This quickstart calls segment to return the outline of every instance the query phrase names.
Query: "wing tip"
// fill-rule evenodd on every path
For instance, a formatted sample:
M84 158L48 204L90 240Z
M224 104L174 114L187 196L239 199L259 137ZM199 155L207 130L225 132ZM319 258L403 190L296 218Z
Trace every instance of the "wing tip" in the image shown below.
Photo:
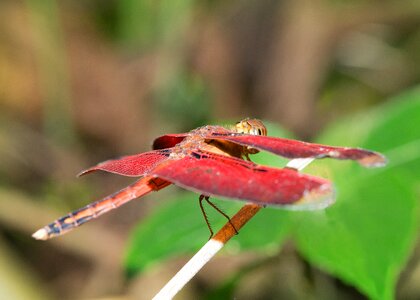
M358 160L359 164L363 166L364 167L371 168L384 167L388 162L387 158L383 155L377 152L373 152L373 151L369 153L369 154Z
M304 211L305 210L322 210L334 204L336 199L336 192L333 186L330 182L328 182L321 185L317 188L312 190L305 191L305 192L301 199L293 203L281 206L288 210Z
M32 234L32 237L37 240L47 240L49 238L48 233L48 231L44 228L42 228L36 231L36 232Z
M95 171L97 171L97 169L95 168L88 168L90 169L83 170L76 175L77 178L81 177L87 174L91 173Z

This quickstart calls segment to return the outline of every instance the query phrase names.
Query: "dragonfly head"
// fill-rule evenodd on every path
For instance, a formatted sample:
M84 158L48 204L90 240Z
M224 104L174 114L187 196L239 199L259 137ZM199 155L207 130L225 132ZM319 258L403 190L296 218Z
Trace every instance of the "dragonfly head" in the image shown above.
M266 136L267 134L267 130L264 124L260 120L256 119L250 119L248 118L236 123L235 128L236 132L240 133L244 133L254 135L259 135Z

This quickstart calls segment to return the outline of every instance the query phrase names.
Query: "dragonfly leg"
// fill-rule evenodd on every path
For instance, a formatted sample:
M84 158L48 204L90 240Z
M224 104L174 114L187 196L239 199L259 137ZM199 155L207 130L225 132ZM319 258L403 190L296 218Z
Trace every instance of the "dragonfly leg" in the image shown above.
M200 195L199 199L200 207L211 234L210 235L209 239L211 239L213 235L213 231L212 230L206 214L203 207L202 202L204 200L218 212L226 218L234 230L236 235L238 232L235 227L231 221L230 217L219 208L213 203L209 200L209 196Z
M204 218L210 232L209 240L211 239L214 233L212 229L206 213L205 211L202 203L203 199L208 198L205 200L208 201L207 199L209 198L208 196L200 195L199 198L199 202L200 208L202 212Z

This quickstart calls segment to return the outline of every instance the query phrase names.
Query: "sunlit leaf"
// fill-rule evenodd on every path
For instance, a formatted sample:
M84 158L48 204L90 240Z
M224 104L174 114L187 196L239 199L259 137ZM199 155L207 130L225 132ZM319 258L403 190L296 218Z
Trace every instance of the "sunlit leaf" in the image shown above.
M420 131L413 129L414 124L420 122L420 91L416 90L405 95L388 105L365 115L335 126L333 125L321 142L341 144L356 140L359 146L381 151L390 159L389 166L383 169L365 170L356 165L344 165L340 166L336 163L329 163L334 171L333 178L338 190L337 204L327 210L323 216L307 213L300 219L299 226L295 228L295 237L298 247L308 260L358 288L373 299L392 299L397 278L412 249L416 235L419 208L418 199L418 189L420 182ZM353 139L347 139L349 131Z

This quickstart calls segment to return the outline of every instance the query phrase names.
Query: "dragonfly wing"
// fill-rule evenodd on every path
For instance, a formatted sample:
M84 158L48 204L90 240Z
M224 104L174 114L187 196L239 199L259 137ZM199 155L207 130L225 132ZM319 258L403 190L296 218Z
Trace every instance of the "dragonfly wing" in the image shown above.
M155 139L153 143L152 149L156 150L161 149L170 148L183 141L187 135L187 133L183 133L179 134L169 134L161 136Z
M205 152L193 152L191 156L187 156L181 159L170 161L159 166L150 173L154 175L187 189L207 195L219 196L249 201L260 205L289 206L287 205L299 206L303 209L310 209L326 207L333 202L333 189L329 181L319 178L302 174L290 169L279 169L262 166L236 158Z
M81 172L77 176L81 176L94 171L100 170L126 176L142 176L155 167L160 163L168 159L171 150L167 150L159 150L147 152L135 155L127 156L112 160L108 160Z
M329 157L337 159L344 159L355 160L365 167L379 167L386 164L386 158L381 154L376 152L358 148L338 147L309 143L295 140L263 136L244 134L221 134L213 133L212 138L214 139L227 141L254 148L267 151L290 159L297 158L307 158L311 157L316 158L320 158Z

